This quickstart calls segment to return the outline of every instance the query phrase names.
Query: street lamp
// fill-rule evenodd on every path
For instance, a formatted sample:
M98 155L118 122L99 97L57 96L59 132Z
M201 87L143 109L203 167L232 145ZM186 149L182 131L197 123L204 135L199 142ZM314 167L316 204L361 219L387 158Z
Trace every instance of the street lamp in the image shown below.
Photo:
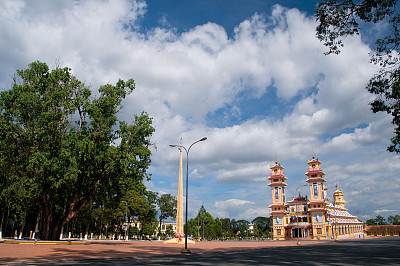
M298 201L296 201L296 214L297 226L297 230L298 240L297 245L300 245L301 244L299 238L299 230L300 232L299 224L298 209ZM308 185L302 185L298 187L297 187L295 192L295 196L297 194L297 190L302 187L306 186ZM299 196L300 198L300 194L299 192Z
M128 239L127 233L128 223L127 224L125 227L125 241L129 240ZM121 201L124 202L126 206L125 217L125 221L127 221L127 202L125 201Z
M187 162L186 183L186 202L185 225L185 249L181 251L183 252L181 253L190 253L190 251L187 247L187 241L188 223L188 170L189 152L190 150L193 145L199 142L207 140L207 137L203 137L203 138L191 144L188 149L181 145L168 145L171 147L176 147L183 148L186 152L187 158Z

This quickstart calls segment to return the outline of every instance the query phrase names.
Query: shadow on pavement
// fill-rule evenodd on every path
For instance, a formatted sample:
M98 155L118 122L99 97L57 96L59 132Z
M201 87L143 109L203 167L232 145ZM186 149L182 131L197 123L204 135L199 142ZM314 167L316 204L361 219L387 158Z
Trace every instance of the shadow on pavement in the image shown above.
M117 259L94 259L75 261L61 263L58 265L280 265L284 264L289 265L393 265L400 265L400 237L389 237L365 240L348 240L337 242L327 242L322 244L314 245L283 247L264 248L241 251L213 252L208 252L199 254L183 255L185 254L173 255L141 256L126 257Z

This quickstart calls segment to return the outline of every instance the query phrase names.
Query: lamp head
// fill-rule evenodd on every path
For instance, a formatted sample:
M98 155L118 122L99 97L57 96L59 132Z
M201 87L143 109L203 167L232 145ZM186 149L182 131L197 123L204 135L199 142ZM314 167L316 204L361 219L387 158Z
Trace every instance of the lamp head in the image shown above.
M207 140L207 137L203 137L203 138L198 141L203 141Z

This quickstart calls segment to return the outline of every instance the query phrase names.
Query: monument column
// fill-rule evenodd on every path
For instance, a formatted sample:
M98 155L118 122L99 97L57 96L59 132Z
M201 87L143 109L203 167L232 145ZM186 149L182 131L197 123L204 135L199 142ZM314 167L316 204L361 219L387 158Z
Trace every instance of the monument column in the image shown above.
M183 178L182 159L182 148L180 148L180 155L179 174L178 192L177 205L176 225L176 234L182 234L184 233L183 220Z

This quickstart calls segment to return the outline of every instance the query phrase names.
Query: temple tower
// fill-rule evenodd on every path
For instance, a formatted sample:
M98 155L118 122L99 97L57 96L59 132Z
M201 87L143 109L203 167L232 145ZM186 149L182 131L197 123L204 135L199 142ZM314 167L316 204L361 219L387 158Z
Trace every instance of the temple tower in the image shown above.
M183 178L182 159L182 148L180 148L180 154L179 173L178 191L177 206L176 225L176 234L183 234L184 232L183 219Z
M321 161L315 158L313 154L312 160L308 160L309 167L305 174L307 177L306 181L309 185L310 196L308 204L310 215L311 213L312 235L313 239L317 239L326 238L327 234L326 229L326 222L325 217L326 209L325 192L324 183L327 180L323 177L325 174L320 167Z
M285 187L288 185L284 182L287 178L283 173L283 166L278 163L278 161L275 161L275 165L270 165L271 173L269 177L268 175L269 182L268 186L271 186L272 204L268 206L271 210L270 213L273 219L273 240L284 240L286 236L286 231L285 226L287 221L286 221L285 217L287 207L286 202L286 198Z
M338 205L343 208L345 208L345 205L346 201L344 199L343 192L338 189L338 185L336 182L336 191L334 191L333 196L334 205Z

